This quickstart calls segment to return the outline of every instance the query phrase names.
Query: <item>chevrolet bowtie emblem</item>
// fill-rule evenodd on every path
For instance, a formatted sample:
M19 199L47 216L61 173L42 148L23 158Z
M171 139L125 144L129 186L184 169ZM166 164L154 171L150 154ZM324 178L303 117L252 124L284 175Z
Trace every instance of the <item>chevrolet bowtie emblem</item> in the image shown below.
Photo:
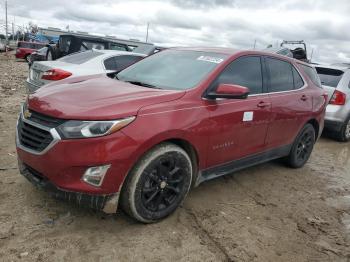
M25 110L24 113L24 118L30 118L32 114L31 113L29 110Z

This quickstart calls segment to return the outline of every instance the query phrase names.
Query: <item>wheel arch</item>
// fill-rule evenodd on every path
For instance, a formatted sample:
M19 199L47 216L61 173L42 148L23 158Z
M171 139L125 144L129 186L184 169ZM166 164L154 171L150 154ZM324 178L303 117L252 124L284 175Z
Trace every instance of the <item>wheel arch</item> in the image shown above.
M192 175L191 188L194 187L198 177L199 171L199 155L197 150L195 146L186 139L182 137L175 136L173 137L165 138L157 140L156 141L151 138L152 142L148 141L148 145L143 148L145 148L142 152L137 155L136 159L132 165L129 169L127 173L119 187L117 199L114 206L114 212L113 213L117 210L117 206L119 206L120 201L119 197L125 189L124 187L127 183L125 182L130 178L130 174L135 166L142 158L148 152L153 148L163 143L171 143L176 145L183 149L187 153L190 158L192 166Z
M315 130L315 135L316 139L318 139L320 135L320 126L318 121L314 118L310 119L309 122L308 120L306 124L311 124Z

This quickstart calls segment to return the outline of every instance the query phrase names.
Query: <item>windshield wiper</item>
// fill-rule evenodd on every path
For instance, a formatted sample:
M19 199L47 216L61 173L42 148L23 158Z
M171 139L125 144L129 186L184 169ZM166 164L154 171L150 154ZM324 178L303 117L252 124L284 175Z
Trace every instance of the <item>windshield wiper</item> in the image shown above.
M158 89L162 89L162 88L146 83L145 83L138 81L124 81L135 85L137 85L150 88Z

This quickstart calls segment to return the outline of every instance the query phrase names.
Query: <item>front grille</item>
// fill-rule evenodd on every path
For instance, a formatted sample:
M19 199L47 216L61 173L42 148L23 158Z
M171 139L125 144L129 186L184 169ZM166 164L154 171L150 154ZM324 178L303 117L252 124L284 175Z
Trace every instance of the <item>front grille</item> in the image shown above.
M54 128L65 122L66 120L54 118L46 115L41 114L37 112L30 110L31 116L28 118L27 119L42 125L47 127Z
M18 137L20 144L27 148L40 152L44 150L53 140L53 138L50 132L39 128L25 122L20 118L19 117L18 126Z

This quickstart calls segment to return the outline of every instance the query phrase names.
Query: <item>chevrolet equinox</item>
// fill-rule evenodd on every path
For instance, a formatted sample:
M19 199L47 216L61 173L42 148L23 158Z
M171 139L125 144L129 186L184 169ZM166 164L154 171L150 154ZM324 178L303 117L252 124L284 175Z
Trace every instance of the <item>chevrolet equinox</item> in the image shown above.
M101 77L76 81L63 81L41 89L28 97L21 110L17 125L16 141L20 171L29 181L60 198L109 213L116 212L118 205L137 220L146 223L155 222L169 215L181 204L191 187L207 180L222 176L247 167L282 157L291 168L300 168L306 163L323 128L327 96L321 88L320 81L314 68L305 63L280 55L256 51L238 51L222 48L177 48L163 51L149 57L116 74L116 78Z

